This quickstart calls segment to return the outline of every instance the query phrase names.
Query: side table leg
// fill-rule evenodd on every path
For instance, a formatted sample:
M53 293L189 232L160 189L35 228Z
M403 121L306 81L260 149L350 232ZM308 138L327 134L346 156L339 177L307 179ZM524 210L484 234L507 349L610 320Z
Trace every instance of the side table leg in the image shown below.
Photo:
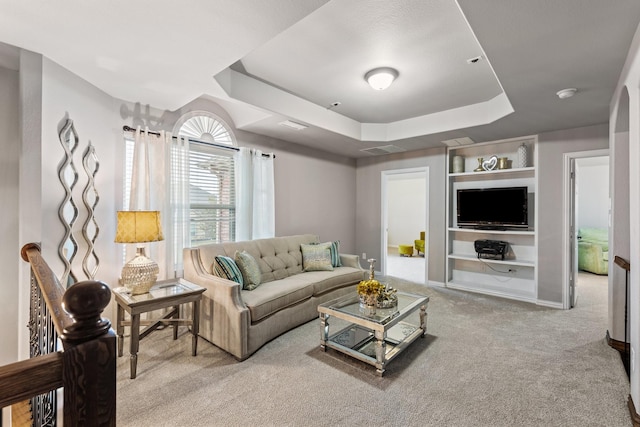
M197 352L197 348L199 328L200 301L201 300L197 300L192 302L192 334L193 332L192 341L192 356L196 356Z
M124 309L117 303L117 314L116 325L118 340L118 357L123 356L124 334L124 324L123 326L124 318Z
M179 319L180 308L179 304L178 306L174 306L173 309L176 312L173 316L174 321L172 322L173 324L173 339L177 341L178 331L178 324L177 319Z
M322 350L326 352L326 343L328 339L329 329L329 318L330 316L324 313L320 313L320 324L321 328L320 329L321 335L320 339L321 341L320 346Z
M132 315L131 327L130 358L130 379L136 379L137 359L137 353L139 349L139 336L140 318L140 314Z
M420 308L420 328L422 329L422 333L421 338L424 338L427 330L426 326L427 322L427 320L426 305L422 305Z
M377 369L376 371L379 376L382 377L385 371L386 361L386 348L385 333L381 331L374 331L374 336L376 340L375 353L376 351L376 365Z

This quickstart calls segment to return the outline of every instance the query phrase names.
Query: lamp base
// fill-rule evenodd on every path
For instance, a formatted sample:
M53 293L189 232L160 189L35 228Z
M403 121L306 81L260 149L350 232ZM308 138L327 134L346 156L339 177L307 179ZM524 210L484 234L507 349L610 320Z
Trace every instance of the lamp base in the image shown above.
M157 263L146 256L144 247L138 247L135 257L124 265L122 272L122 283L126 288L130 290L132 295L143 294L149 292L149 290L156 282L159 271Z

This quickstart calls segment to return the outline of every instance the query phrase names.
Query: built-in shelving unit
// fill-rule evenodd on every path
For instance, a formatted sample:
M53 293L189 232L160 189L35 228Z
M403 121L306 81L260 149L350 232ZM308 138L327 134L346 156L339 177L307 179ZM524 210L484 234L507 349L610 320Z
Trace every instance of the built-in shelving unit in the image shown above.
M448 148L447 235L446 286L448 287L533 302L537 301L537 206L536 202L537 168L537 136L531 136L505 140L452 147ZM461 228L457 226L457 189L511 187L514 186L526 186L528 190L528 229L496 230ZM480 239L497 240L509 242L509 250L504 260L478 258L473 243ZM494 155L500 158L508 158L506 168L490 170L473 171L481 166L479 159L488 159ZM518 148L524 143L526 147L528 163L525 167L518 167ZM460 156L464 166L463 171L454 171L454 156Z

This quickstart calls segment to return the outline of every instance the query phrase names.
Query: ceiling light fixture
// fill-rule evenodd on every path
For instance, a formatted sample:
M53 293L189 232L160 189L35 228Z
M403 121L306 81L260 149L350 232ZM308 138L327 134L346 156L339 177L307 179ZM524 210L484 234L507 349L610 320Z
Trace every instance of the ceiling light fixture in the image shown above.
M388 88L391 84L398 76L398 71L392 68L388 67L382 67L371 70L364 75L365 79L374 90L384 90Z
M561 99L565 99L574 96L577 91L577 89L575 88L566 88L568 89L564 89L557 92L557 96Z

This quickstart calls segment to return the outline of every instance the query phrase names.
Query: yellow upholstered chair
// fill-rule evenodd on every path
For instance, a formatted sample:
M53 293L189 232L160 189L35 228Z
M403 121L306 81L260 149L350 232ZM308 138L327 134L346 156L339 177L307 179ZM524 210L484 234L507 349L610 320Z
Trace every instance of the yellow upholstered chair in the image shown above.
M419 256L422 251L422 256L424 256L425 252L425 231L421 231L420 234L420 238L419 240L415 240L414 243L415 248L418 253Z

